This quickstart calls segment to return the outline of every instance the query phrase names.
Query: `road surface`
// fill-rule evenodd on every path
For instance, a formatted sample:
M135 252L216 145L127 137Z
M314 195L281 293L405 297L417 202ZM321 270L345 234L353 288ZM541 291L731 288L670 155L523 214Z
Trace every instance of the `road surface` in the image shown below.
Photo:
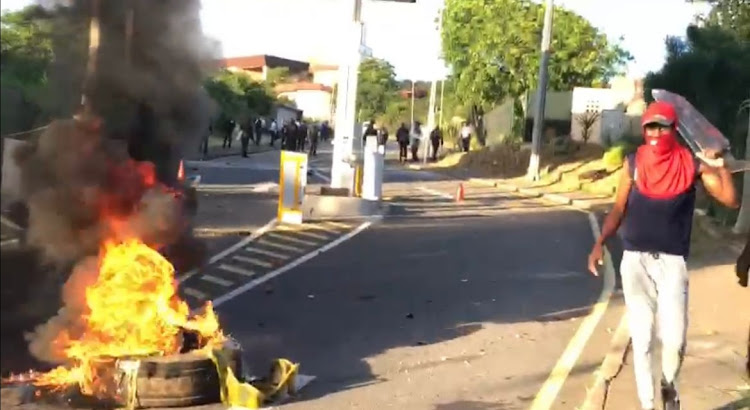
M315 250L356 229L358 221L336 226L313 224L252 238L183 285L197 291L186 297L195 306L208 299L220 300L218 311L225 330L243 344L250 367L263 374L270 359L282 356L301 363L302 372L318 377L295 402L284 405L282 409L491 409L528 408L599 296L602 284L586 274L584 261L594 240L586 213L491 189L467 185L467 200L457 204L452 197L458 182L437 174L392 167L387 170L385 193L391 204L389 215L352 238L315 255ZM574 408L582 393L561 389L553 408ZM591 374L602 361L597 351L592 359L575 367L573 374ZM245 185L272 182L261 174L251 177L237 172L231 177ZM311 166L326 175L330 159L325 152L317 159L311 159ZM286 263L308 255L309 260L275 275ZM326 237L317 241L310 234Z

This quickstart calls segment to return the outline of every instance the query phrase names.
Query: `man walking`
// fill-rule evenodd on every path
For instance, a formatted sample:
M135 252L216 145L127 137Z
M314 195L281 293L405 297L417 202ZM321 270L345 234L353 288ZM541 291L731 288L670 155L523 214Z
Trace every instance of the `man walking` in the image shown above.
M664 101L651 104L643 115L642 122L645 143L638 148L636 153L629 155L623 167L613 209L605 219L601 235L596 242L588 258L588 266L591 273L598 276L596 265L602 263L602 246L607 239L615 234L622 222L623 255L620 269L631 334L637 392L643 409L654 409L654 389L651 363L652 333L658 315L662 353L661 397L664 410L679 410L680 406L676 383L686 344L688 280L686 261L688 255L695 202L695 185L699 178L709 194L726 206L736 208L738 204L731 176L722 159L713 152L698 153L696 159L689 150L679 144L676 128L678 120L674 107Z
M442 131L438 125L430 132L430 139L432 147L432 161L436 162L438 158L438 149L442 146L444 142L443 135Z
M405 123L401 123L401 126L397 129L396 136L397 142L399 146L399 162L406 162L408 157L408 149L410 134L409 136L409 131Z

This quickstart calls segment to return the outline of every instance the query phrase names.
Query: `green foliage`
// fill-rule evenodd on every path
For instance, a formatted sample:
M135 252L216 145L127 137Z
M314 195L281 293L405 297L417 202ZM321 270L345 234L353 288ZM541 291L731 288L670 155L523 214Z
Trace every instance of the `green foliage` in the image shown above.
M442 39L444 57L451 66L455 76L457 97L466 105L488 107L508 97L518 98L536 85L544 8L532 0L447 0L443 16ZM631 57L626 51L608 41L605 35L580 16L570 11L556 7L552 41L552 53L549 69L549 87L554 90L571 89L575 86L586 86L606 80L616 74Z
M617 167L622 165L627 155L635 152L641 143L642 138L638 136L627 135L618 140L618 141L604 152L602 159L603 163L608 167Z
M290 76L290 72L288 67L277 67L273 68L270 68L267 73L266 77L266 81L270 86L274 86L285 82L289 80Z
M0 103L0 132L4 134L29 129L44 116L41 101L41 93L47 84L49 66L53 60L52 43L52 30L50 22L36 17L40 8L31 6L19 11L3 13L0 19L0 83L2 87L2 103Z
M253 117L269 114L275 101L268 87L264 84L252 80L248 75L225 70L206 80L205 89L219 107L219 114L214 123L218 131L229 132L229 121L233 120L242 123Z
M750 41L750 4L745 0L701 0L691 2L705 2L712 5L711 11L701 20L707 25L712 26L721 27L736 34L741 40Z
M357 95L358 115L358 121L367 121L377 116L383 115L387 110L390 103L397 99L398 84L395 78L395 71L393 66L385 60L374 58L367 58L360 64L359 71Z
M734 31L715 25L704 27L689 26L686 39L670 38L666 41L667 57L665 64L658 72L649 73L645 80L645 100L652 100L651 90L657 88L664 89L680 94L687 99L731 140L735 156L742 157L744 152L744 136L735 131L742 125L738 119L737 110L743 100L747 99L750 88L750 42L740 40Z

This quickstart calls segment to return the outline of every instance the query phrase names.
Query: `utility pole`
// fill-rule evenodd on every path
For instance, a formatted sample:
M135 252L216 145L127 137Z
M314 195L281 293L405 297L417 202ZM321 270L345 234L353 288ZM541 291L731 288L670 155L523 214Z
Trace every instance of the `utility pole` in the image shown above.
M440 81L440 85L441 83L440 92L439 116L438 123L442 130L443 124L443 111L444 91L444 87L445 79L444 79Z
M411 83L411 129L414 129L415 121L414 115L415 95L415 82L412 78Z
M86 94L90 92L96 71L97 67L98 53L100 42L100 0L91 0L91 14L89 28L89 38L88 57L84 81L83 92L81 96L81 105L85 112L90 112L92 108Z
M548 67L550 56L550 48L553 19L554 0L546 0L544 20L543 35L541 45L541 56L538 76L539 80L537 88L537 96L536 100L534 121L532 133L532 148L527 175L528 180L537 181L539 178L540 154L542 143L542 131L544 120L548 79Z
M429 155L430 145L429 136L434 128L435 124L435 108L437 89L437 80L433 80L431 86L429 104L427 126L427 131L423 130L423 140L420 142L424 145L423 154L423 163L427 163L427 159Z

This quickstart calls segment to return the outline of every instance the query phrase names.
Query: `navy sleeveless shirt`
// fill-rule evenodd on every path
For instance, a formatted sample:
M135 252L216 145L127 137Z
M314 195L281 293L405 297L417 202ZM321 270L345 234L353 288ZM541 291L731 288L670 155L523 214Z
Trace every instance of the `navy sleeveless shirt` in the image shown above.
M626 250L655 253L663 253L687 257L689 253L692 224L696 198L695 181L697 181L700 164L696 158L696 175L693 184L684 192L672 198L662 199L651 198L639 192L635 179L637 178L635 159L635 153L628 155L627 159L630 169L630 176L633 181L628 197L626 209L622 227L623 248Z

